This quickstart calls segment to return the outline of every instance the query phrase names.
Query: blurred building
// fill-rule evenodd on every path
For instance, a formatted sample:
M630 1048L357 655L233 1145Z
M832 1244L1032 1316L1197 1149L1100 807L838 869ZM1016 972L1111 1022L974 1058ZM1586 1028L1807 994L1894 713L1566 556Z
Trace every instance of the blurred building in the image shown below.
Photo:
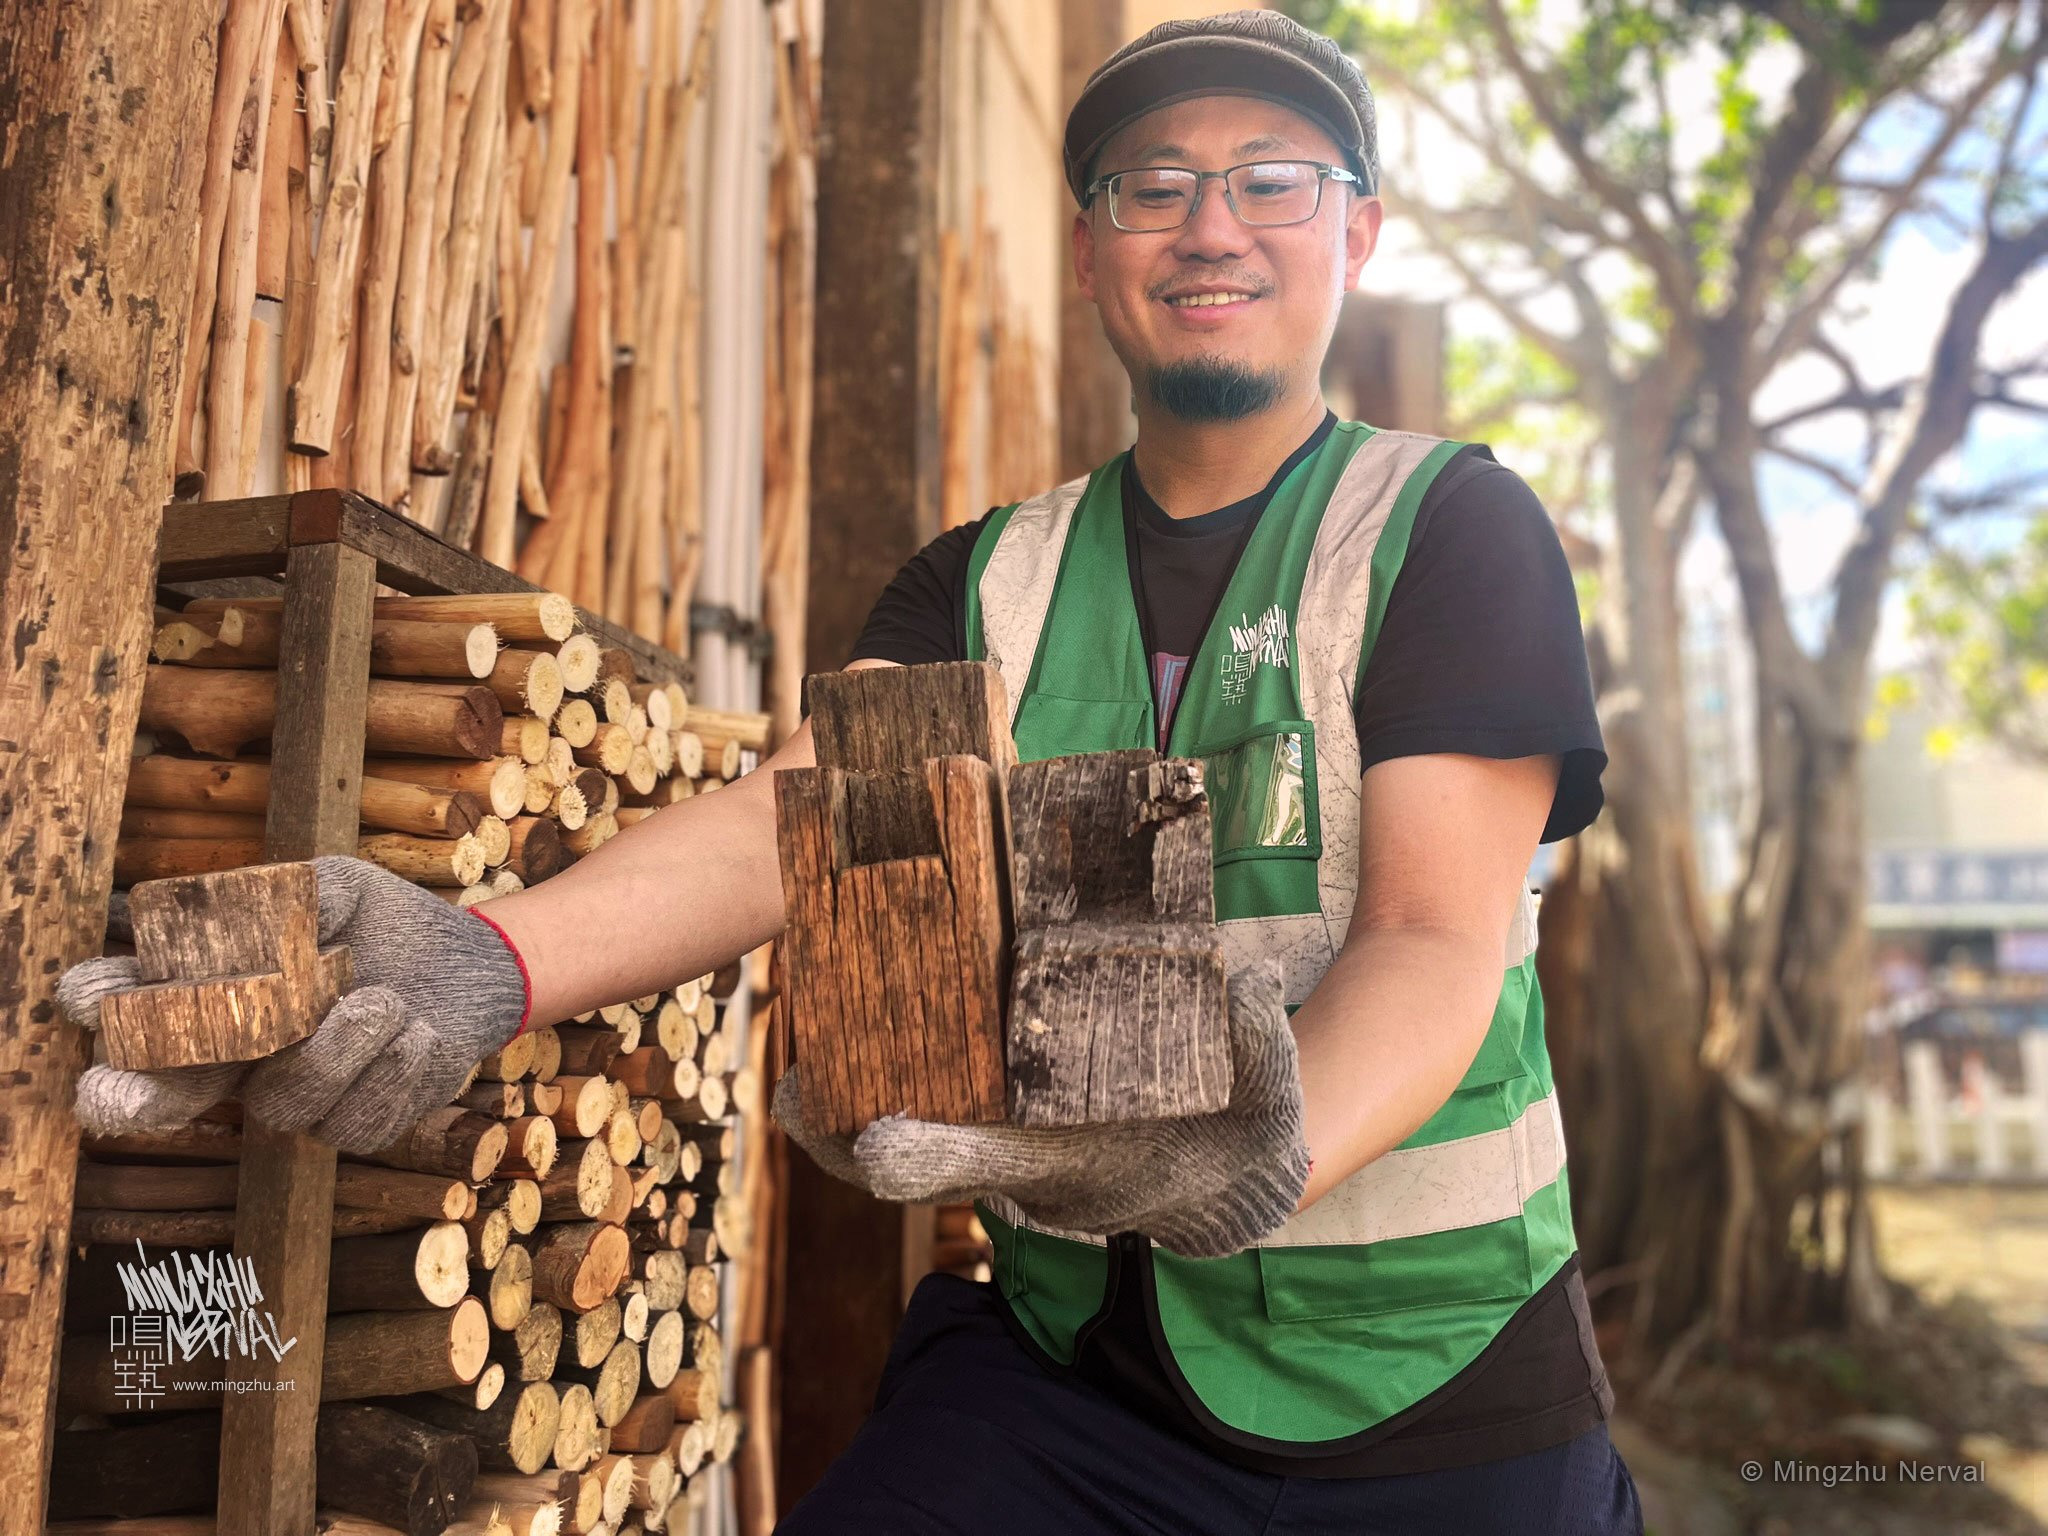
M1898 1043L1919 1038L1936 1042L1951 1074L1973 1054L2008 1082L2018 1083L2021 1034L2048 1028L2048 768L2026 764L1985 743L1967 743L1942 756L1928 750L1928 735L1938 720L1922 707L1895 711L1883 735L1866 749L1865 800L1874 993L1873 1026L1881 1037L1876 1060L1889 1076Z

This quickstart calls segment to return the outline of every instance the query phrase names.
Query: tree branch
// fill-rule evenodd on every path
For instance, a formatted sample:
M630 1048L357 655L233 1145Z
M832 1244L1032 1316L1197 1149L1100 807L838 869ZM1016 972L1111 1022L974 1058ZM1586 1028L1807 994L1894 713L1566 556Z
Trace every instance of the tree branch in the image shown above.
M1504 62L1513 73L1531 107L1569 159L1585 185L1604 206L1621 217L1633 234L1632 249L1652 272L1675 325L1685 325L1696 312L1696 279L1679 247L1651 221L1639 190L1625 185L1588 150L1582 133L1560 113L1553 85L1532 66L1517 43L1500 0L1484 0L1489 31Z
M1854 501L1860 497L1863 486L1853 475L1820 457L1782 443L1765 441L1763 450L1821 476L1835 485Z
M1839 291L1878 248L1896 221L1913 203L1990 93L2007 77L2006 72L1988 69L1945 114L1943 124L1908 174L1880 202L1874 220L1840 252L1825 276L1806 285L1807 297L1793 305L1775 331L1760 347L1758 379L1767 376L1781 361L1802 346L1832 304Z
M1415 220L1430 248L1456 272L1471 293L1494 310L1514 331L1562 365L1580 373L1595 388L1610 378L1609 360L1604 350L1585 334L1564 337L1532 321L1522 307L1485 278L1463 254L1459 242L1448 237L1447 226L1456 218L1453 211L1438 209L1419 198L1410 198L1401 205Z
M1975 363L1986 322L1999 301L2048 253L2048 217L2042 217L2013 237L1990 237L1951 302L1925 375L1910 390L1892 442L1881 450L1865 495L1862 529L1844 556L1835 581L1835 607L1822 665L1834 697L1862 699L1869 653L1895 543L1921 479L1959 441L1980 398L1975 387Z

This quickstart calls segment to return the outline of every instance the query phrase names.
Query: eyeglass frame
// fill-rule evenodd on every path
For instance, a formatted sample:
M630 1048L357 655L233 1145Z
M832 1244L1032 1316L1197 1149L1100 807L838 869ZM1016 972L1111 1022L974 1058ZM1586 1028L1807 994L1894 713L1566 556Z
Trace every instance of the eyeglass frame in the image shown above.
M1153 229L1130 229L1117 221L1113 199L1108 202L1113 227L1124 233L1168 233L1185 227L1199 210L1204 193L1204 183L1210 179L1224 181L1224 198L1234 218L1246 228L1286 228L1312 221L1319 215L1325 184L1333 179L1359 188L1359 195L1372 196L1364 177L1346 168L1304 157L1286 159L1268 156L1233 165L1220 171L1202 171L1187 166L1153 165L1131 167L1099 176L1084 186L1081 205L1085 210L1111 182L1123 176L1145 171L1177 171L1196 177L1196 190L1185 214L1177 224ZM1254 224L1243 216L1230 189L1228 177L1237 170L1260 165L1309 165L1317 171L1317 205L1304 217L1277 223Z

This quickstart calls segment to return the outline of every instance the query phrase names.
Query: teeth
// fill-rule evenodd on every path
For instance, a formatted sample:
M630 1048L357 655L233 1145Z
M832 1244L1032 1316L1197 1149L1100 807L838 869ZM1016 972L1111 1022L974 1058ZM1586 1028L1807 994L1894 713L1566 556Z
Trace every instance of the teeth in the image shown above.
M1253 295L1233 293L1203 293L1169 298L1166 302L1175 307L1197 307L1236 304L1250 301Z

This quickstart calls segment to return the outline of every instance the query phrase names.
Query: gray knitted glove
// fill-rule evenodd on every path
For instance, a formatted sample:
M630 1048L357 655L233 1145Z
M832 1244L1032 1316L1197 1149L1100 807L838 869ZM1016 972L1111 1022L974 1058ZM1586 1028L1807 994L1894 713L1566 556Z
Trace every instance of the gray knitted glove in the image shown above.
M307 1132L346 1151L365 1152L390 1144L425 1112L449 1103L472 1065L516 1035L525 1018L529 998L521 964L507 941L473 909L461 909L367 861L344 855L313 859L320 899L319 943L347 943L353 951L355 987L332 1007L311 1036L258 1062L134 1072L94 1065L79 1078L75 1112L87 1131L103 1134L176 1128L239 1088L246 1113L276 1128ZM106 957L75 965L58 980L57 998L74 1022L94 1029L102 996L140 983L139 963L131 957Z
M990 1194L1005 1195L1036 1222L1101 1235L1133 1229L1188 1257L1217 1257L1241 1251L1289 1219L1308 1175L1297 1055L1277 967L1264 962L1232 976L1229 988L1234 1080L1229 1107L1211 1114L1110 1125L1049 1129L1003 1124L945 1125L897 1115L875 1121L854 1138L815 1133L803 1124L794 1068L778 1083L772 1106L774 1117L826 1171L890 1201L952 1202Z

